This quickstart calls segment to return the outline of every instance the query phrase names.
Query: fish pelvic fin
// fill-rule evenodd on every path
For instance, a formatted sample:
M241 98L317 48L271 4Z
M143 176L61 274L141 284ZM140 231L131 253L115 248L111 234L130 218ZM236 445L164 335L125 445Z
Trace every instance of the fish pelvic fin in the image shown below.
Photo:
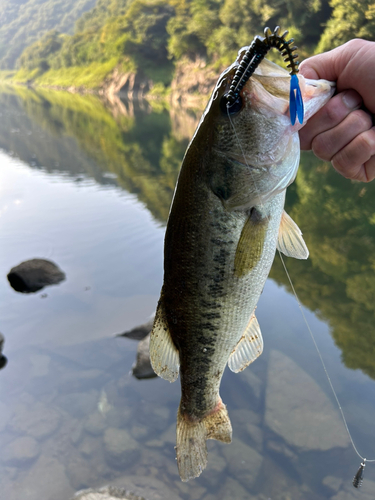
M230 443L232 439L232 428L226 407L220 399L214 411L209 414L200 420L193 420L181 412L181 408L179 409L177 419L177 444L176 449L178 470L182 481L186 482L190 479L198 477L207 466L207 452L206 439L215 439L226 443Z
M170 382L174 382L178 378L180 362L179 361L179 353L173 342L169 329L164 308L162 295L161 295L156 312L153 326L150 338L150 358L152 367L157 375Z
M228 366L230 370L236 373L243 370L263 353L263 340L259 324L254 313L253 313L245 330L240 340L231 354L228 361Z
M303 238L301 230L288 214L284 210L283 212L279 229L277 248L281 252L286 256L301 259L307 259L309 255L309 251Z

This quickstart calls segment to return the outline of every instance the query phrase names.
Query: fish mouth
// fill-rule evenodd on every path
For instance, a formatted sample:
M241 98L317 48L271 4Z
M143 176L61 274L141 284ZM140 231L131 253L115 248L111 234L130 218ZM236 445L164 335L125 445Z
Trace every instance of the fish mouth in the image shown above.
M305 124L307 120L317 112L320 108L324 106L333 95L336 89L336 83L325 80L316 80L301 78L303 85L302 93L305 111L304 124Z

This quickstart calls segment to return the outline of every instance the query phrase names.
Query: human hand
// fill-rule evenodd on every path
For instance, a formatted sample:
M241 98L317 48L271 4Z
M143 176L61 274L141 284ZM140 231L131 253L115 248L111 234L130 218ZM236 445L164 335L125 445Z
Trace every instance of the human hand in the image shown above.
M302 62L300 66L300 72L306 78L336 81L337 87L337 93L322 109L309 119L306 125L299 132L301 145L301 149L306 150L312 149L315 155L322 160L331 161L334 168L346 178L369 182L375 178L375 128L373 124L373 116L375 112L375 42L356 39L328 52L314 56Z

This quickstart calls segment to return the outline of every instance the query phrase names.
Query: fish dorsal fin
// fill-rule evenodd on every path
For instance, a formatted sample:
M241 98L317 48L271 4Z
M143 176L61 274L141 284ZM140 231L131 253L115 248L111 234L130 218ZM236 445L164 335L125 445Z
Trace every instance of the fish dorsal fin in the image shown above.
M174 382L178 376L180 363L179 362L179 353L172 340L166 319L162 296L159 301L151 334L150 341L150 358L152 366L157 375L170 382Z
M249 273L256 265L259 261L262 255L265 237L268 224L268 219L262 217L258 210L254 207L251 211L250 215L246 221L242 230L236 251L234 263L234 272L237 277L242 277Z
M258 357L259 357L263 350L263 341L260 327L255 315L254 313L251 317L242 337L229 357L228 364L230 370L236 373L242 371Z
M278 250L288 257L292 257L298 259L307 259L310 254L302 236L302 232L297 225L287 213L283 210L278 236L278 242L277 246Z

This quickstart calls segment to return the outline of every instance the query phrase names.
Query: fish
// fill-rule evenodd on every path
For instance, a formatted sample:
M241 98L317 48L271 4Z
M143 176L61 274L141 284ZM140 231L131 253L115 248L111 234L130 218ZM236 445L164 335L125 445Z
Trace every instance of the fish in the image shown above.
M150 339L150 354L153 370L164 379L172 383L181 375L181 399L177 416L176 445L177 465L182 482L199 476L207 464L206 439L215 439L229 444L232 438L232 428L227 409L220 396L220 384L226 365L234 372L241 372L263 352L263 337L254 311L270 271L277 247L285 255L300 259L308 258L308 251L299 228L284 210L286 189L296 177L300 156L298 130L303 126L297 122L293 127L289 115L290 73L265 58L242 89L239 104L229 113L222 103L241 60L247 48L239 50L237 60L221 74L183 159L166 228L164 248L164 278ZM325 104L334 93L334 84L324 80L309 80L298 74L305 112L305 122Z

